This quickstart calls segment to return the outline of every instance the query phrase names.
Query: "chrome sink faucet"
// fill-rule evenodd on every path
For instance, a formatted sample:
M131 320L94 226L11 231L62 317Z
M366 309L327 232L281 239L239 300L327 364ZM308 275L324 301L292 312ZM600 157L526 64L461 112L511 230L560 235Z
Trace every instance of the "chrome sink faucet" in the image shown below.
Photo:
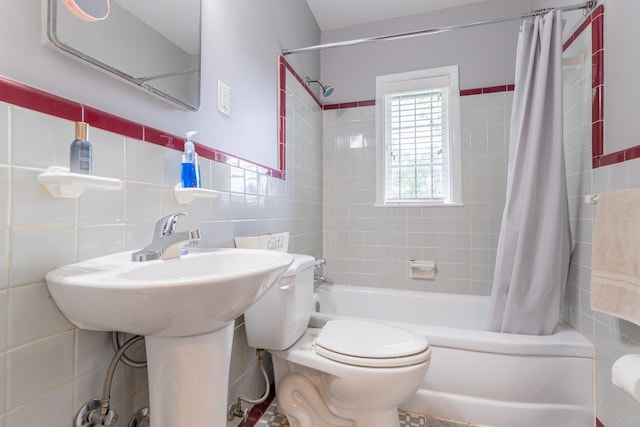
M148 261L152 260L177 258L186 253L185 244L190 243L195 246L200 239L200 231L197 229L181 232L176 232L175 229L179 218L188 213L182 212L178 212L162 218L156 223L152 241L151 243L141 250L137 251L132 254L132 261Z

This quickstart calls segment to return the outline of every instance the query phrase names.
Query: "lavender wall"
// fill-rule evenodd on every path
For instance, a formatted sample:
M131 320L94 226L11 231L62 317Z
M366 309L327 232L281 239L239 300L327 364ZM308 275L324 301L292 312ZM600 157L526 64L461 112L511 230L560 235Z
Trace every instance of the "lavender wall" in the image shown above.
M201 108L199 112L187 112L123 81L95 69L55 51L43 42L47 0L3 2L0 17L0 75L128 119L178 135L190 130L198 130L197 142L272 167L277 168L277 132L278 56L282 47L300 44L311 44L319 42L320 32L305 2L296 0L276 0L267 2L202 0L202 61ZM232 116L228 118L217 111L217 80L225 82L232 90ZM291 62L302 74L319 75L319 53L291 58Z
M375 99L375 76L379 75L459 64L460 68L460 89L467 89L513 83L515 55L519 21L504 23L403 40L371 43L357 46L329 49L321 52L322 80L336 87L330 102L344 102ZM435 12L323 32L321 42L325 43L467 23L503 16L517 15L528 9L525 0L490 0L474 4Z

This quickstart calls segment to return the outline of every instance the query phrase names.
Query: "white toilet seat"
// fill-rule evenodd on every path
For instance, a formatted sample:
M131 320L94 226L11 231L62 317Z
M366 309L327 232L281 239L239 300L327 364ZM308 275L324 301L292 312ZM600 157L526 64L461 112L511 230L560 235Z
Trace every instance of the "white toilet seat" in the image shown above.
M402 329L385 324L360 320L334 320L327 322L313 343L316 354L337 362L364 367L400 367L418 364L429 360L431 352L427 341L424 336Z

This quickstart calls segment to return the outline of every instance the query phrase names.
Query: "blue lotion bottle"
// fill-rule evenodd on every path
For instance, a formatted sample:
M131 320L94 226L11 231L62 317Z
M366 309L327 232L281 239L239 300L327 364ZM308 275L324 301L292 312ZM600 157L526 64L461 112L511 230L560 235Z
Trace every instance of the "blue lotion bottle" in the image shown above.
M183 188L200 188L201 186L200 170L197 153L195 151L195 147L191 139L193 135L197 133L196 131L190 131L186 133L187 138L184 145L184 151L182 156L181 173L181 183Z
M88 141L88 124L84 122L76 122L75 133L75 138L70 147L70 162L69 166L70 172L90 175L92 172L92 149L91 145Z

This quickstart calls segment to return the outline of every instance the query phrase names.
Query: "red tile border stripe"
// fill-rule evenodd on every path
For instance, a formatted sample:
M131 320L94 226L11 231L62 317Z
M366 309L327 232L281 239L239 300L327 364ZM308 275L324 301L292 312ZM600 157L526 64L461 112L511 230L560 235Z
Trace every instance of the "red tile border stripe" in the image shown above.
M460 96L465 96L495 93L513 91L515 87L512 83L507 85L503 85L480 88L468 89L460 90ZM323 105L323 110L331 110L351 108L370 106L375 106L375 100L365 100L363 101L358 101Z
M113 115L85 105L62 98L6 78L0 77L0 101L63 119L74 121L85 121L94 127L168 148L182 151L184 147L184 139L180 137ZM281 179L285 178L284 147L284 142L277 143L281 161L278 169L272 168L225 153L214 148L203 145L195 142L196 152L203 158L231 165L238 165L253 171L260 171L264 175Z
M568 48L591 24L592 62L592 164L593 169L618 163L635 158L640 157L640 146L631 147L627 149L612 153L604 154L604 41L604 4L595 8L592 12L565 43L564 48Z
M144 140L144 127L139 124L101 111L90 107L84 107L84 121L94 127L129 137L141 140Z

